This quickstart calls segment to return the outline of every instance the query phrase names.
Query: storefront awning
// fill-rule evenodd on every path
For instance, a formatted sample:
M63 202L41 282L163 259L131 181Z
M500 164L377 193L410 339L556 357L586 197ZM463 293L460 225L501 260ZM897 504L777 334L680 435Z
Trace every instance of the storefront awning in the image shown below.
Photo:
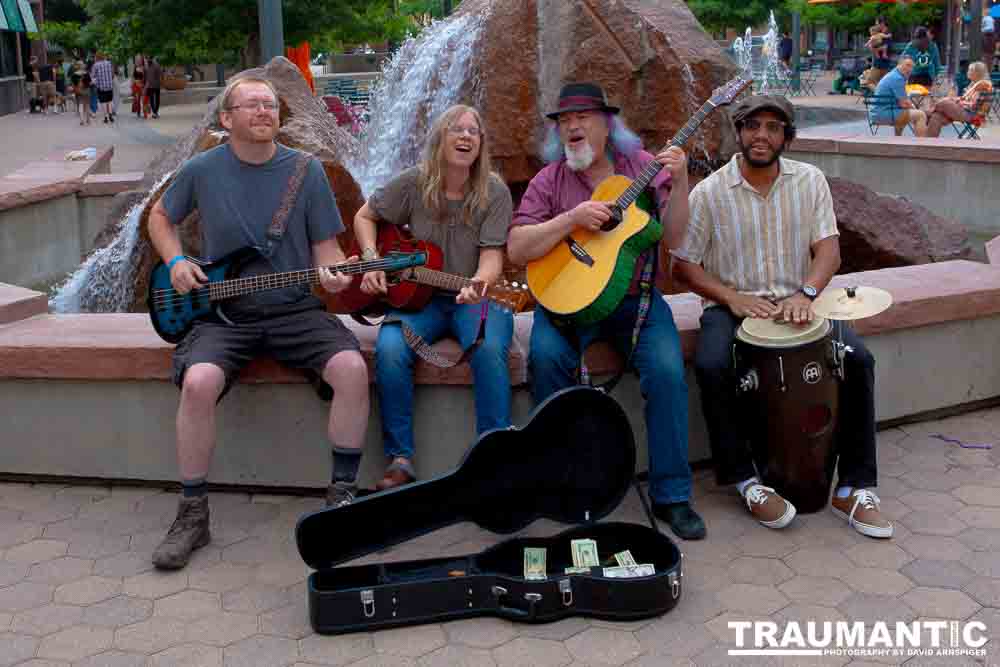
M5 12L0 7L0 30L11 30L10 26L6 18Z
M36 22L28 0L17 0L17 3L20 9L20 13L27 32L34 33L38 33L39 29Z
M0 28L17 32L28 32L37 33L39 30L37 25L28 0L0 0Z

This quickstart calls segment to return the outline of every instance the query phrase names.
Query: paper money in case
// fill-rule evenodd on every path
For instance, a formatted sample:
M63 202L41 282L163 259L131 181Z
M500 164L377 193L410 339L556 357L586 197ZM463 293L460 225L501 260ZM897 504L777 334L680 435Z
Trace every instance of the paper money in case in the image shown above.
M655 574L655 567L651 564L639 564L639 565L608 567L603 568L603 576L610 578L629 578L651 576Z
M574 567L588 567L600 565L596 541L589 539L579 539L571 541L571 552Z
M542 548L524 548L524 579L547 579L546 554L546 549Z

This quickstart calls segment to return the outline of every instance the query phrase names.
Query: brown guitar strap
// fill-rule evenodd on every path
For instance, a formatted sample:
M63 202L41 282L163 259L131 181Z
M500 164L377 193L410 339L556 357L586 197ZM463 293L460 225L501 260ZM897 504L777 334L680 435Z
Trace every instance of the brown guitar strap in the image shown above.
M275 212L267 232L266 246L262 252L268 259L272 257L283 236L290 213L294 207L303 184L307 169L313 158L312 156L304 152L299 152L293 172L288 181L279 206Z

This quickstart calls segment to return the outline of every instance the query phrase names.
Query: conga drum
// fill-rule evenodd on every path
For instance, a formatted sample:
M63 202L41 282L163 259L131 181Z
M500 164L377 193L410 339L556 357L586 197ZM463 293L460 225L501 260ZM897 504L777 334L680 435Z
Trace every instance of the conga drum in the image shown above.
M833 444L838 410L838 384L834 372L837 364L830 321L819 317L805 326L778 322L768 319L746 318L737 330L734 355L740 390L744 395L751 447L758 471L764 484L772 487L803 513L815 512L827 506L837 455Z

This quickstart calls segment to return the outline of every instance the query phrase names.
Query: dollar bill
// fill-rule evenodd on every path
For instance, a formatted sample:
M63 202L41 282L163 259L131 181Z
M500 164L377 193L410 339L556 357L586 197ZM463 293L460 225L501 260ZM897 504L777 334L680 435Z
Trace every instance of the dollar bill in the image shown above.
M545 579L547 575L546 562L546 548L524 548L524 578L534 580L541 579Z
M596 541L590 539L571 540L571 549L573 564L576 567L583 567L600 566Z
M614 554L614 558L618 566L630 566L637 565L637 563L629 550L624 550L624 551Z
M563 570L565 574L589 574L591 571L589 567L567 567Z
M603 576L610 578L628 578L648 576L655 574L655 567L651 564L641 564L637 565L632 565L612 567L607 567L603 568Z

